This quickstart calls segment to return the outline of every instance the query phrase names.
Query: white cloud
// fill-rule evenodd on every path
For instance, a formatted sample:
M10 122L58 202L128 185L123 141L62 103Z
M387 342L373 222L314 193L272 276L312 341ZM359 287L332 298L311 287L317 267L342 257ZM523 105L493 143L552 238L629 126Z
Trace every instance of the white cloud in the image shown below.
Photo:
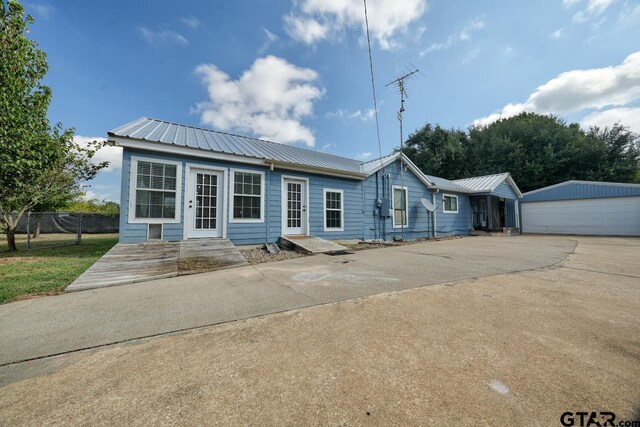
M470 22L460 30L450 35L445 42L433 43L418 54L422 56L435 51L445 50L450 48L458 43L468 41L472 39L472 33L485 28L485 23L481 18L476 18Z
M562 27L551 34L551 37L555 39L560 39L562 37L563 29Z
M189 41L183 36L181 34L169 29L163 29L153 30L147 27L143 26L139 26L138 29L139 32L147 42L154 45L163 44L172 44L187 45Z
M27 13L33 12L36 16L44 20L51 18L55 11L54 7L50 5L42 3L25 3Z
M635 133L640 134L640 107L630 108L620 107L622 108L613 108L608 110L595 112L582 119L581 123L584 127L597 126L602 128L611 126L618 122L630 127L631 130Z
M344 109L338 109L338 110L331 112L326 113L325 115L327 118L348 119L359 119L364 122L371 120L375 117L375 110L373 109L358 110L351 112Z
M285 27L289 35L296 40L311 44L338 34L350 27L359 26L364 30L364 11L363 2L359 0L298 0L290 14L284 17ZM383 49L389 49L396 44L394 39L398 34L406 32L409 26L424 14L427 9L426 0L368 0L367 7L370 33Z
M478 57L480 52L480 48L475 48L470 51L467 54L463 59L462 62L463 64L467 64L474 61ZM511 52L507 50L506 53L511 53Z
M615 0L587 0L586 8L575 13L573 17L573 21L577 23L581 23L598 16L604 13ZM564 0L563 3L565 7L569 8L575 5L583 3L583 0Z
M323 96L324 92L317 84L318 73L311 69L298 67L281 58L270 55L256 60L248 70L244 71L237 80L232 80L230 76L212 64L203 64L196 67L196 73L208 90L209 100L198 104L195 109L201 116L201 122L222 130L235 130L252 133L258 137L282 143L304 142L308 146L314 146L315 138L311 130L302 124L301 120L312 115L314 102Z
M301 18L293 15L289 15L284 17L285 23L285 29L291 38L296 40L305 42L307 44L312 44L323 39L327 38L329 30L328 26L322 24L315 19L311 18Z
M199 28L199 27L201 23L199 19L196 17L191 15L184 17L180 18L180 21L185 25L190 28L195 29Z
M357 153L356 158L359 160L366 160L372 157L373 152L362 152L358 154Z
M506 105L499 111L475 121L474 124L487 124L502 118L507 118L525 111L543 113L566 114L573 113L588 109L602 109L606 107L620 107L640 99L640 51L628 56L620 65L607 67L581 70L574 70L562 73L555 78L540 86L530 95L526 102Z
M97 152L92 159L92 163L98 164L105 161L109 161L109 166L102 171L106 172L110 172L121 168L122 164L122 150L120 147L106 146L97 151ZM105 141L105 138L101 137L92 137L77 135L75 135L73 141L80 147L86 148L89 142L94 141Z
M272 44L276 42L279 38L278 36L267 29L263 27L263 31L265 35L265 41L258 51L262 54L268 50Z

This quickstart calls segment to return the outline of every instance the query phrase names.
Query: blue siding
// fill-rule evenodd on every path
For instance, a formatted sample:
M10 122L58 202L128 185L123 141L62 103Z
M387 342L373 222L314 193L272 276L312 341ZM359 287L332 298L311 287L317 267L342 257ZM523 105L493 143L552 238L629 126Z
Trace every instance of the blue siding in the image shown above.
M362 195L363 185L362 181L339 178L293 171L280 170L270 171L267 166L249 165L181 156L175 156L143 151L123 149L123 157L121 194L120 241L126 243L145 241L147 237L147 223L128 223L129 203L129 185L131 174L131 156L139 156L160 161L164 160L182 162L181 197L178 206L180 217L180 223L165 223L163 228L165 240L180 240L184 238L183 208L186 195L184 177L187 162L205 166L262 171L265 172L265 202L264 223L227 223L227 237L237 244L257 244L267 242L277 242L281 234L281 188L283 175L309 179L309 233L324 238L337 240L344 239L363 239L362 218ZM344 195L344 231L324 231L323 188L342 190ZM224 209L229 210L230 179L225 184Z
M436 230L438 236L461 235L467 235L472 227L472 212L470 200L468 195L444 191L436 194L436 221L437 219ZM455 214L443 212L443 194L452 194L458 196L458 213Z
M283 175L309 179L309 205L307 209L309 216L309 234L334 240L382 238L388 240L395 238L423 238L432 233L432 223L420 201L421 197L432 201L433 193L410 170L405 171L401 179L399 161L363 181L294 171L278 170L271 171L268 167L259 165L244 165L228 162L134 150L124 149L122 172L120 241L127 243L145 241L147 237L147 223L128 223L129 185L131 174L131 156L138 156L160 161L182 162L181 195L178 206L180 221L176 223L164 223L164 240L180 240L184 238L183 231L184 227L185 177L187 163L226 169L241 169L265 172L265 203L264 222L256 223L239 223L227 222L227 237L238 245L277 242L282 232L282 185ZM381 217L375 201L382 196L382 172L390 177L390 185L405 185L408 189L408 226L403 230L392 227L392 217ZM437 235L468 234L471 224L471 212L469 196L457 193L459 210L457 214L442 213L442 193L436 193L437 213ZM344 231L324 231L324 210L323 189L343 190ZM225 183L224 208L229 216L230 178Z
M366 179L364 183L364 227L366 239L382 239L389 240L403 236L407 238L427 238L432 232L432 221L419 199L424 198L433 201L433 194L417 176L407 169L401 177L398 161L384 168ZM381 210L377 208L376 201L385 192L382 175L389 175L389 187L404 185L408 190L408 226L402 230L398 228L393 228L393 218L380 215ZM471 210L469 198L466 194L446 193L449 194L456 194L458 198L459 212L456 214L442 213L442 193L436 193L437 217L437 232L439 236L448 235L468 234L471 224Z
M500 197L511 199L515 199L519 198L517 196L510 185L505 181L500 184L491 194Z
M544 190L531 194L525 194L521 202L532 202L545 201L562 200L617 197L640 196L640 184L634 185L613 185L584 183L576 182Z

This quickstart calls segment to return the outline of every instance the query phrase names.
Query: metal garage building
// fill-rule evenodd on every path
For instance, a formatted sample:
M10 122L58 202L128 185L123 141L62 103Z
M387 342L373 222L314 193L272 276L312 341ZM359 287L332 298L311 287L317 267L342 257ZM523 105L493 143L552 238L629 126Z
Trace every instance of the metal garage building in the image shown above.
M640 236L640 184L579 181L569 181L525 193L521 199L522 231L528 233L574 234Z

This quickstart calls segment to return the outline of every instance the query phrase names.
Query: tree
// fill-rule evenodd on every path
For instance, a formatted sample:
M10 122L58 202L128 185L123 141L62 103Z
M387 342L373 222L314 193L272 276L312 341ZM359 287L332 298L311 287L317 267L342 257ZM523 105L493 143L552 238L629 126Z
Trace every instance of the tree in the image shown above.
M104 200L99 202L96 198L89 200L85 200L77 201L68 205L66 208L69 212L80 213L91 213L107 215L118 215L120 211L120 207L118 203Z
M586 132L576 123L569 124L562 118L552 115L542 115L534 113L522 113L516 116L500 120L485 126L472 127L467 132L460 130L448 130L428 124L410 136L406 145L405 152L411 160L426 173L452 179L505 172L511 173L521 190L528 191L572 179L581 180L631 182L640 182L640 149L638 136L621 124L616 124L609 128L592 128Z
M410 135L405 145L404 152L414 163L430 174L449 179L453 179L467 175L467 163L465 159L465 151L469 141L466 132L460 130L446 129L438 125L427 124L421 129Z
M51 97L51 89L40 83L48 69L45 53L39 49L37 43L26 36L29 27L34 21L31 16L24 16L24 7L17 0L1 0L0 5L0 225L4 230L10 252L16 250L15 232L19 219L25 212L40 203L47 203L53 196L71 191L80 181L92 179L98 171L106 166L106 162L91 165L91 159L102 143L95 142L82 149L73 142L74 129L63 130L60 124L51 126L47 118L47 112Z

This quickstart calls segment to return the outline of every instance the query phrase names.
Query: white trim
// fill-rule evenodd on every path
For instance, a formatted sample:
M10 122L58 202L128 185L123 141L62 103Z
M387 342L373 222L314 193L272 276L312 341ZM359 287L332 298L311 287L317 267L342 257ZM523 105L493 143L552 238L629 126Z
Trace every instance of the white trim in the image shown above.
M343 190L328 188L323 188L323 228L325 232L340 231L344 231L344 192ZM341 227L337 228L328 228L326 225L326 214L327 210L326 205L326 196L327 192L338 193L340 194L340 199L341 207L340 211L341 223L340 221ZM331 210L336 210L335 208Z
M393 211L392 220L392 224L393 228L401 228L405 229L409 227L409 199L408 190L407 186L392 185L392 213ZM403 224L396 224L395 219L395 189L404 190L405 192L405 216L406 224L402 225Z
M229 202L229 223L264 223L265 209L265 172L256 170L235 168L229 168L229 197L228 195ZM260 219L255 219L251 218L247 219L242 219L234 218L234 194L235 196L234 186L235 172L254 174L259 174L261 177L260 211Z
M640 184L626 183L608 182L592 181L574 180L570 180L564 182L545 187L527 192L522 195L525 196L548 190L555 188L564 186L572 184L595 185L606 186L623 187L634 188L640 188Z
M162 241L164 236L164 223L149 222L151 223L147 223L147 241ZM150 232L150 226L152 225L160 225L161 227L160 239L151 239L149 238Z
M128 214L128 223L180 223L180 211L179 204L181 200L182 192L182 162L138 156L131 156L130 160L129 189L128 205L129 209ZM135 218L135 209L137 182L137 166L139 161L175 165L176 167L175 213L174 218Z
M519 207L519 201L517 200L515 200L514 205L515 223L517 229L520 229Z
M221 172L223 176L223 182L221 188L222 193L221 202L223 205L221 210L222 214L220 220L222 226L221 235L222 239L227 237L227 211L225 207L227 203L227 197L228 168L194 163L185 163L185 196L183 202L183 208L184 212L183 217L183 238L185 239L189 238L189 231L192 219L188 213L188 202L185 200L190 193L192 183L190 179L191 171L192 169L196 169L217 172Z
M306 206L305 211L304 232L305 236L310 234L309 219L310 215L309 200L309 180L308 178L290 175L281 175L281 235L285 235L287 219L287 195L286 180L305 181L305 200Z
M442 193L442 209L443 213L448 214L458 214L459 212L459 207L458 202L459 204L459 199L457 195L448 193ZM445 207L445 197L451 197L456 199L456 209L455 211L451 210L446 210Z
M420 181L424 183L427 187L432 188L436 187L436 185L428 179L426 175L410 160L407 156L400 152L390 156L386 159L379 163L379 158L378 160L379 164L371 170L367 172L367 176L371 175L396 161L396 160L401 159L412 172L417 176Z

